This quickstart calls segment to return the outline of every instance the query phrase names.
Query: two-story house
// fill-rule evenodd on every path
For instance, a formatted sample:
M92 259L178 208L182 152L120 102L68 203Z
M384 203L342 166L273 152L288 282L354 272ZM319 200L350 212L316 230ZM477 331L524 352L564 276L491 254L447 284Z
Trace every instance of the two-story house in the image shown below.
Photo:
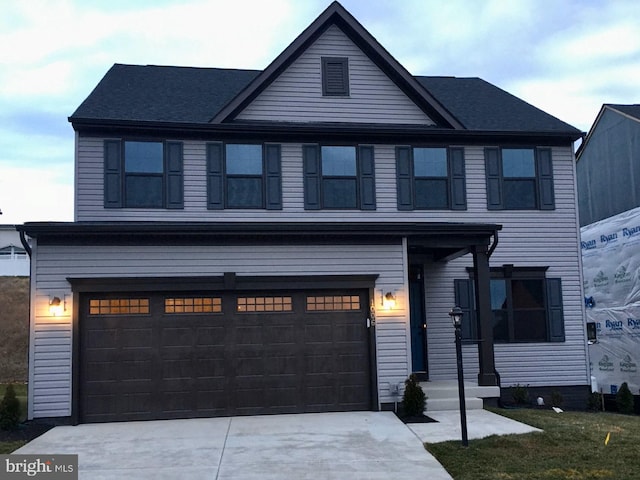
M428 383L456 379L454 335L449 312L456 303L464 309L464 370L468 381L483 386L528 385L530 389L586 394L589 381L583 317L573 143L582 132L479 78L427 77L410 75L341 4L334 2L263 71L115 64L69 119L76 133L75 221L71 223L29 223L19 228L33 239L29 417L66 417L82 422L251 414L382 409L400 400L404 380L415 371Z

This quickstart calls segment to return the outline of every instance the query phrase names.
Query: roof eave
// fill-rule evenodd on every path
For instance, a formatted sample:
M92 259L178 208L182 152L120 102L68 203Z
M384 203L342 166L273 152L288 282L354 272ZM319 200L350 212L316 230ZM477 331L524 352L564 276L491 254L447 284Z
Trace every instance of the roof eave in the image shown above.
M120 135L124 132L138 133L147 133L157 135L169 132L180 132L206 136L213 134L240 135L247 137L261 135L269 135L285 139L307 137L319 137L323 136L344 137L363 135L377 135L381 141L389 141L409 139L413 137L436 138L443 140L449 139L476 141L480 140L503 141L552 141L556 143L571 143L582 137L584 133L577 130L557 131L524 130L520 131L492 130L460 130L409 124L398 125L394 124L330 123L262 122L241 122L216 124L105 119L75 118L68 118L76 132L110 132Z
M98 237L102 239L123 236L142 236L165 237L177 236L198 237L213 235L217 238L253 237L257 235L265 237L335 237L396 238L426 235L447 237L453 234L463 236L482 237L490 236L503 228L499 224L430 222L392 222L388 223L372 222L195 222L29 222L15 227L31 237L37 238L41 236L52 238L59 237Z

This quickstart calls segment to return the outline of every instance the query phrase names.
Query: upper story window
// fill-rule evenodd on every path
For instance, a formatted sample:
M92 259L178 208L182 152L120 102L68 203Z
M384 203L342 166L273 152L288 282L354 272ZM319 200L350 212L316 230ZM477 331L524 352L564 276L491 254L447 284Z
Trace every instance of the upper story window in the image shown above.
M491 268L490 291L493 320L493 335L495 343L546 342L555 342L564 341L564 327L561 280L557 278L546 278L546 268L524 267L516 267L506 264L503 268ZM477 339L477 331L474 294L471 280L455 280L456 301L470 317L463 326L466 339Z
M304 191L305 209L309 210L320 209L347 209L376 210L375 184L374 151L373 146L335 146L303 145Z
M487 186L487 208L491 210L551 210L555 208L551 149L547 148L485 148L485 162Z
M182 142L173 142L126 140L104 140L104 207L109 208L183 208L183 171Z
M162 142L152 142L124 141L124 172L125 176L124 189L125 207L139 207L160 208L164 206L164 154Z
M348 57L322 57L321 61L322 65L322 92L323 96L349 96L349 82Z
M280 144L243 144L214 142L207 144L207 181L208 209L236 208L255 209L282 209Z
M396 147L397 198L398 210L439 209L445 209L462 210L466 209L466 190L464 149L460 148L432 147Z
M356 153L355 147L351 146L321 146L321 153L322 187L323 208L349 208L353 209L358 207L358 195Z
M225 150L226 194L226 207L231 208L264 208L264 203L263 172L264 173L262 145L242 144L226 144Z

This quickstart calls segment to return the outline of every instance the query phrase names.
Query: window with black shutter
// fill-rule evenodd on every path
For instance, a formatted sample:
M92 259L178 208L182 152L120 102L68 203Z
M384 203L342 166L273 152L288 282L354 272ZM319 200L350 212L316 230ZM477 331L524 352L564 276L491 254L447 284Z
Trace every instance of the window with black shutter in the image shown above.
M546 278L546 267L515 267L511 264L496 268L491 268L490 290L493 319L493 337L495 343L550 342L561 342L565 340L561 278ZM456 301L464 310L470 321L475 322L475 298L472 279L464 280L459 279L454 282ZM469 324L466 339L476 340L477 325Z
M183 179L183 147L182 142L134 140L104 140L104 208L155 208L182 209L184 204Z

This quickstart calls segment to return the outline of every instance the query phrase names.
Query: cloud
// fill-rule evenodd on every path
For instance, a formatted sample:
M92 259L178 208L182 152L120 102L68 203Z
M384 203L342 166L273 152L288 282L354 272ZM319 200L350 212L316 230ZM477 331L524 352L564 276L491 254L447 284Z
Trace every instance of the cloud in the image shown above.
M4 213L0 218L0 223L13 224L18 224L28 221L73 221L73 186L71 173L68 168L46 170L36 166L32 167L13 167L1 166L2 174L0 178L0 210Z

